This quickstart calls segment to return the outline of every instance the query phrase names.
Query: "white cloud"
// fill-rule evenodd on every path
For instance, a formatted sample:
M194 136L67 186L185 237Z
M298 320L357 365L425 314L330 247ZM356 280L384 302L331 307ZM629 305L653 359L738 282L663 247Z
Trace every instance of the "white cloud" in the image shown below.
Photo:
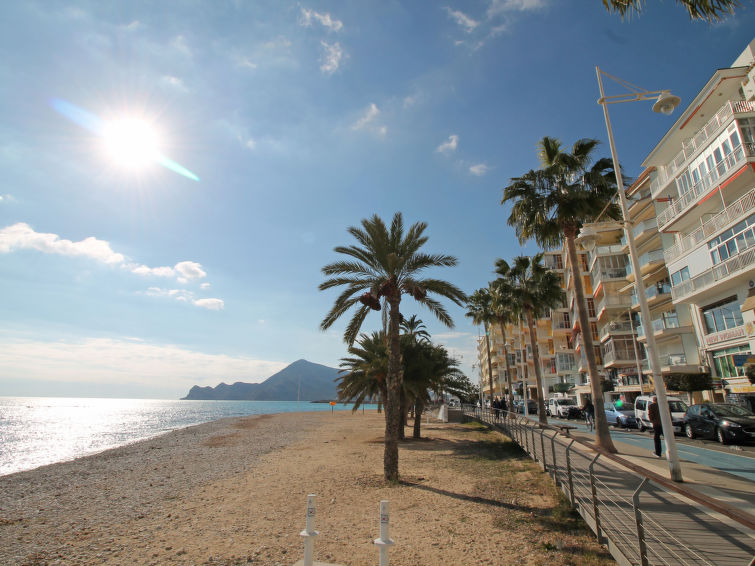
M364 113L351 127L354 130L362 130L371 131L382 137L384 137L387 133L387 127L377 122L381 112L375 103L371 103Z
M188 44L186 38L182 35L178 35L172 40L171 45L173 48L182 54L187 57L192 57L192 51Z
M492 0L487 11L489 17L505 12L519 11L521 12L540 9L545 7L548 3L548 0Z
M205 298L203 299L198 299L193 301L193 305L210 310L224 310L224 301L220 299L214 298Z
M211 286L211 284L207 282L205 282L199 285L202 290L206 290L210 288Z
M459 135L453 134L449 136L448 141L441 144L436 148L436 152L445 153L445 154L454 152L457 148L459 140Z
M238 57L236 60L239 67L251 69L256 69L259 65L247 57Z
M200 279L206 277L206 272L201 267L200 263L189 261L183 261L176 264L174 269L185 279L190 280Z
M484 176L488 172L490 168L485 163L479 163L481 164L476 164L469 167L469 172L476 176Z
M477 28L480 22L473 19L460 11L453 10L447 6L446 9L450 17L461 27L468 33L471 33L476 28Z
M75 242L60 238L57 234L35 232L27 223L19 223L0 229L0 253L9 253L19 250L34 250L51 254L86 257L111 265L123 264L125 257L121 254L113 251L108 242L91 237Z
M181 78L169 75L165 75L159 80L162 84L168 87L176 90L180 92L185 93L189 92L189 90L186 86L184 82Z
M345 55L344 51L339 43L329 44L325 41L321 41L321 45L323 50L323 55L321 59L321 64L320 68L323 73L331 75L338 70Z
M193 384L215 386L221 381L233 381L260 382L285 367L286 363L254 359L250 357L203 353L175 345L150 344L138 339L119 339L97 338L50 342L0 338L0 372L3 378L63 382L108 383L152 386L157 383L187 391Z
M299 21L300 25L307 27L311 26L313 21L316 21L325 27L328 31L332 31L336 32L341 30L343 27L342 21L333 19L329 13L320 13L310 9L301 8L300 18Z

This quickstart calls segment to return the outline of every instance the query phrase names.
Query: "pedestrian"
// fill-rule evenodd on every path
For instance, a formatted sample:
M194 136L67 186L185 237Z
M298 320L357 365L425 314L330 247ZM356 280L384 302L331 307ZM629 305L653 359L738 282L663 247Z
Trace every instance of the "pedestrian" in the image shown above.
M660 415L659 406L657 401L657 397L653 397L651 403L648 408L648 418L653 425L654 453L656 457L660 458L662 457L661 448L662 425Z
M584 413L586 422L590 431L594 430L593 429L594 423L594 405L588 397L585 402L583 408Z

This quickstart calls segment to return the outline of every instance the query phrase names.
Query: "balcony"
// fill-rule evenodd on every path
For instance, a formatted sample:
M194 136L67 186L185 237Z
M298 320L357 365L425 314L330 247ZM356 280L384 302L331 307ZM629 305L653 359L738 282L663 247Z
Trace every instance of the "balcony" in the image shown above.
M630 214L634 214L638 209L634 208L640 205L644 205L650 203L651 194L651 190L647 188L635 194L629 199L629 210Z
M755 207L755 188L707 221L701 226L692 232L684 236L673 246L664 251L664 257L667 263L679 258L680 255L692 249L727 226L737 221L751 212Z
M556 358L556 369L558 373L568 373L577 371L577 365L575 361L574 356L570 354L558 354Z
M597 318L600 319L608 310L621 310L626 311L631 306L629 297L625 295L607 295L603 294L603 298L596 303Z
M678 334L680 329L688 329L688 325L683 327L680 324L677 315L675 311L668 311L665 316L657 318L652 321L652 327L655 335L667 333L667 331L673 331L672 334ZM645 340L645 331L642 325L637 325L637 334L638 340Z
M657 218L652 218L636 224L631 232L636 240L641 240L646 236L656 233L658 232ZM621 245L623 250L626 250L627 246L626 236L624 235L621 240Z
M671 284L664 282L645 288L645 295L649 305L649 307L663 299L668 298L671 294ZM632 307L639 307L639 301L634 290L631 294L631 303Z
M634 330L632 322L627 320L628 321L611 322L602 327L600 331L600 341L603 342L611 336L615 334L622 334L633 333Z
M664 254L662 249L656 249L641 255L638 259L643 275L653 268L657 267L665 261ZM634 277L631 261L626 267L626 278L633 281Z
M755 248L751 248L731 257L724 262L718 264L698 275L690 279L683 281L678 285L671 288L672 296L674 301L684 302L696 293L703 291L713 286L720 281L734 275L751 269L755 263Z
M626 281L626 266L618 268L616 267L604 267L596 264L591 273L593 287L596 288L602 283L613 281Z
M714 138L719 132L722 127L728 125L730 118L734 115L755 112L755 102L739 101L727 101L706 124L691 137L684 142L680 151L667 165L657 168L655 178L651 184L651 194L655 198L683 167L686 162L695 156L698 151L704 148L707 141Z
M746 163L747 158L755 156L755 144L746 143L737 147L730 153L725 156L721 162L717 164L715 169L711 170L696 183L689 190L658 214L657 219L659 230L663 231L675 220L709 194L711 188L716 187L734 171Z

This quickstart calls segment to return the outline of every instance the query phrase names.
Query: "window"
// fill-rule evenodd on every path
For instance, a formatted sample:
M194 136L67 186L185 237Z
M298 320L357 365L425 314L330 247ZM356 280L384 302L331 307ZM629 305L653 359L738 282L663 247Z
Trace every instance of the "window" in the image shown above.
M690 279L689 271L688 267L685 267L680 270L672 274L671 277L672 286L677 286L686 280Z
M596 316L594 300L593 298L587 298L588 316L591 318L595 318Z
M707 307L702 310L702 313L706 329L706 334L717 332L743 325L743 319L741 311L741 301L735 297L728 299L724 302Z
M731 229L727 230L709 242L708 244L712 260L714 265L718 264L739 253L751 247L755 246L755 213L749 217L741 221Z
M713 363L715 370L716 376L722 378L744 376L744 368L735 366L734 359L734 354L749 354L750 350L749 346L745 345L738 346L716 351L713 352Z

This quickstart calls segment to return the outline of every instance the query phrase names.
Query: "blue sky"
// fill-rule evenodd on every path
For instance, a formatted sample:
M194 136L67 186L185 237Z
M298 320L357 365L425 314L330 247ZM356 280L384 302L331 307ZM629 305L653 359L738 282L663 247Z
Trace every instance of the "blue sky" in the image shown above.
M501 189L511 178L537 166L536 142L547 134L571 143L582 136L606 140L594 65L649 90L668 88L688 102L718 67L728 67L753 37L755 11L750 3L722 24L693 23L674 2L649 2L645 15L626 21L605 12L600 1L496 0L473 2L275 2L4 2L0 7L0 300L0 395L67 395L177 398L195 384L262 380L299 357L336 367L345 352L341 334L347 319L323 333L318 327L338 292L318 292L322 266L336 259L333 246L352 243L345 229L376 213L386 219L401 210L407 223L428 222L426 251L457 256L459 267L434 272L469 292L488 283L495 258L535 253L533 244L521 248L506 221L509 211L500 205ZM140 116L160 131L162 153L200 177L197 182L154 163L139 169L124 169L104 154L102 138L53 109L52 99L64 100L104 120ZM639 174L641 162L675 119L651 113L648 102L611 107L619 155L628 174ZM406 299L402 312L422 317L435 339L457 356L471 375L478 331L464 316L464 309L448 305L457 326L449 331ZM374 313L363 330L377 329L381 319ZM622 92L617 85L606 84L609 94Z

